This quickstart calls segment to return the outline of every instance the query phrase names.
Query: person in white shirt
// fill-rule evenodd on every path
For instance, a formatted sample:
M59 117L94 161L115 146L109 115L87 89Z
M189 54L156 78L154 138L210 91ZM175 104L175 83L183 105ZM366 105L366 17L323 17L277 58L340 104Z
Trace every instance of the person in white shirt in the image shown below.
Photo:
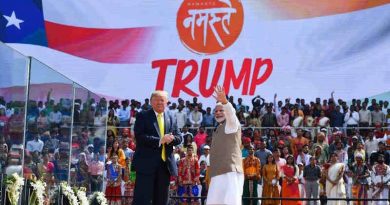
M179 105L178 110L175 114L176 121L178 129L181 130L182 130L185 125L186 125L187 119L187 115L185 111L183 111L183 106Z
M88 147L85 147L84 151L87 163L91 163L94 158L94 146L93 144L89 144L89 145L86 146Z
M179 163L181 158L179 153L177 152L179 151L177 147L176 149L176 146L173 146L174 159L175 159L176 164L178 164Z
M375 136L373 131L370 131L368 134L368 138L365 142L364 144L365 150L368 156L369 159L370 157L370 155L374 152L378 150L378 143L381 142L386 142L386 141L389 137L386 135L382 138L377 139Z
M191 127L199 127L201 124L203 120L203 116L202 112L199 112L198 107L199 106L195 106L193 111L190 113L189 120L191 124Z
M385 165L384 156L382 154L378 156L377 163L373 166L371 174L372 190L372 198L377 199L389 199L390 176L390 166L386 164ZM378 201L373 204L381 204L379 205L390 204L386 201L382 201L380 202Z
M209 153L210 149L210 146L206 145L203 147L204 153L204 154L200 156L199 160L198 161L200 166L201 161L202 162L203 161L205 161L207 166L210 166L210 157Z
M286 160L284 158L280 158L280 150L278 149L274 149L272 153L275 159L275 162L279 170L282 170L283 166L287 165L286 164Z
M371 113L371 111L367 110L367 103L363 102L362 107L362 108L359 112L359 125L362 127L366 127L371 126L372 122Z
M39 101L38 103L38 107L39 113L43 110L45 109L45 107L42 101Z
M274 102L273 100L274 110L277 117L278 117L282 111L283 103L282 101L277 102L277 95L275 92L274 97Z
M236 112L232 104L228 102L224 88L218 85L215 89L214 97L218 102L213 113L219 125L213 133L213 139L211 147L212 147L210 155L210 183L207 198L207 205L237 205L242 203L242 198L244 183L244 176L240 145L241 145L241 130L240 123L236 115Z
M5 170L5 174L9 176L15 173L17 173L20 177L22 174L23 166L19 162L14 159L9 158L8 161L8 165L6 169Z
M192 112L193 109L191 103L190 105L189 101L186 101L186 104L183 108L183 112L185 112L187 116L188 117L189 117L191 112ZM189 124L189 119L188 122Z
M345 124L347 128L347 134L348 136L352 136L353 132L352 128L354 127L358 127L359 121L360 120L359 113L355 111L355 107L351 105L350 110L349 110L345 113L344 120Z
M60 111L59 110L58 106L55 106L53 110L54 111L49 114L49 122L52 124L59 126L61 124L62 120L62 115Z
M34 139L27 142L26 149L30 152L34 152L39 151L37 152L41 153L44 145L43 141L40 140L38 134L36 133L32 134L34 135Z
M310 160L311 156L312 155L308 154L309 150L309 146L306 144L305 144L302 149L302 151L298 154L297 159L297 164L301 163L305 166L310 164Z
M368 129L365 129L365 127L370 127L372 124L372 118L371 111L367 110L367 103L363 101L362 108L359 112L359 127L361 127L364 129L361 129L361 133L366 137L368 133Z
M176 103L172 103L172 104L169 108L168 113L171 117L174 123L176 123L176 113L178 112L177 105Z

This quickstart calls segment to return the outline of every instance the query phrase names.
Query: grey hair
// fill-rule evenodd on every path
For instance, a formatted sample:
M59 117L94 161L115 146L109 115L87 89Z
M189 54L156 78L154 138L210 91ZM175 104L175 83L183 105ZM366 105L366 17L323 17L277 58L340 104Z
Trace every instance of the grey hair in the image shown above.
M217 107L221 107L223 111L224 109L224 107L222 103L221 102L217 102L213 110L213 112L214 114Z
M223 108L223 104L221 102L217 102L216 106L214 107L222 106Z
M151 98L152 100L152 98L157 96L164 97L167 99L168 99L168 92L163 90L156 90L152 92L150 100Z

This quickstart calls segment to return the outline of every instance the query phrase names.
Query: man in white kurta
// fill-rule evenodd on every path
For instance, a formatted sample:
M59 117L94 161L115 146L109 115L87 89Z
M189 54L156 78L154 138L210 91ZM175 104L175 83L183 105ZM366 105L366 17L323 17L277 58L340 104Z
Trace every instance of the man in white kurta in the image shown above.
M388 199L389 194L390 176L390 167L384 163L384 157L383 155L379 155L377 163L373 166L373 169L371 173L372 187L372 197L375 199ZM390 203L387 201L376 201L372 204L379 205L387 205Z
M210 175L211 179L207 199L207 205L239 205L242 201L242 197L244 178L242 163L242 156L240 147L241 145L241 130L239 121L235 114L235 110L231 104L227 100L223 87L217 86L215 89L215 94L214 96L219 103L217 105L214 111L214 116L219 124L213 134L210 156Z

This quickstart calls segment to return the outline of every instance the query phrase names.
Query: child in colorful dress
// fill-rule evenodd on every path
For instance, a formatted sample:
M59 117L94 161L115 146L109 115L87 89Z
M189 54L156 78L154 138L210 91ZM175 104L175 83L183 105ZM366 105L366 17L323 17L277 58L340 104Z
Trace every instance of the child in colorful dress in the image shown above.
M121 194L122 168L120 164L118 162L118 156L114 153L111 157L111 162L107 167L107 174L108 178L106 191L106 195L108 202L109 205L121 205Z

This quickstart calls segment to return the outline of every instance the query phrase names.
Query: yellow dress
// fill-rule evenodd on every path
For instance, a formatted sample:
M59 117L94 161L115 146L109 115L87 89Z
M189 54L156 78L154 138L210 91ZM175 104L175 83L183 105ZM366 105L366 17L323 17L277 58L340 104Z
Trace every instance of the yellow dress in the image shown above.
M279 197L278 181L279 179L279 171L276 164L265 164L262 170L263 182L263 188L262 197ZM263 200L261 205L276 205L280 204L280 200ZM272 182L275 178L277 182L273 184Z

